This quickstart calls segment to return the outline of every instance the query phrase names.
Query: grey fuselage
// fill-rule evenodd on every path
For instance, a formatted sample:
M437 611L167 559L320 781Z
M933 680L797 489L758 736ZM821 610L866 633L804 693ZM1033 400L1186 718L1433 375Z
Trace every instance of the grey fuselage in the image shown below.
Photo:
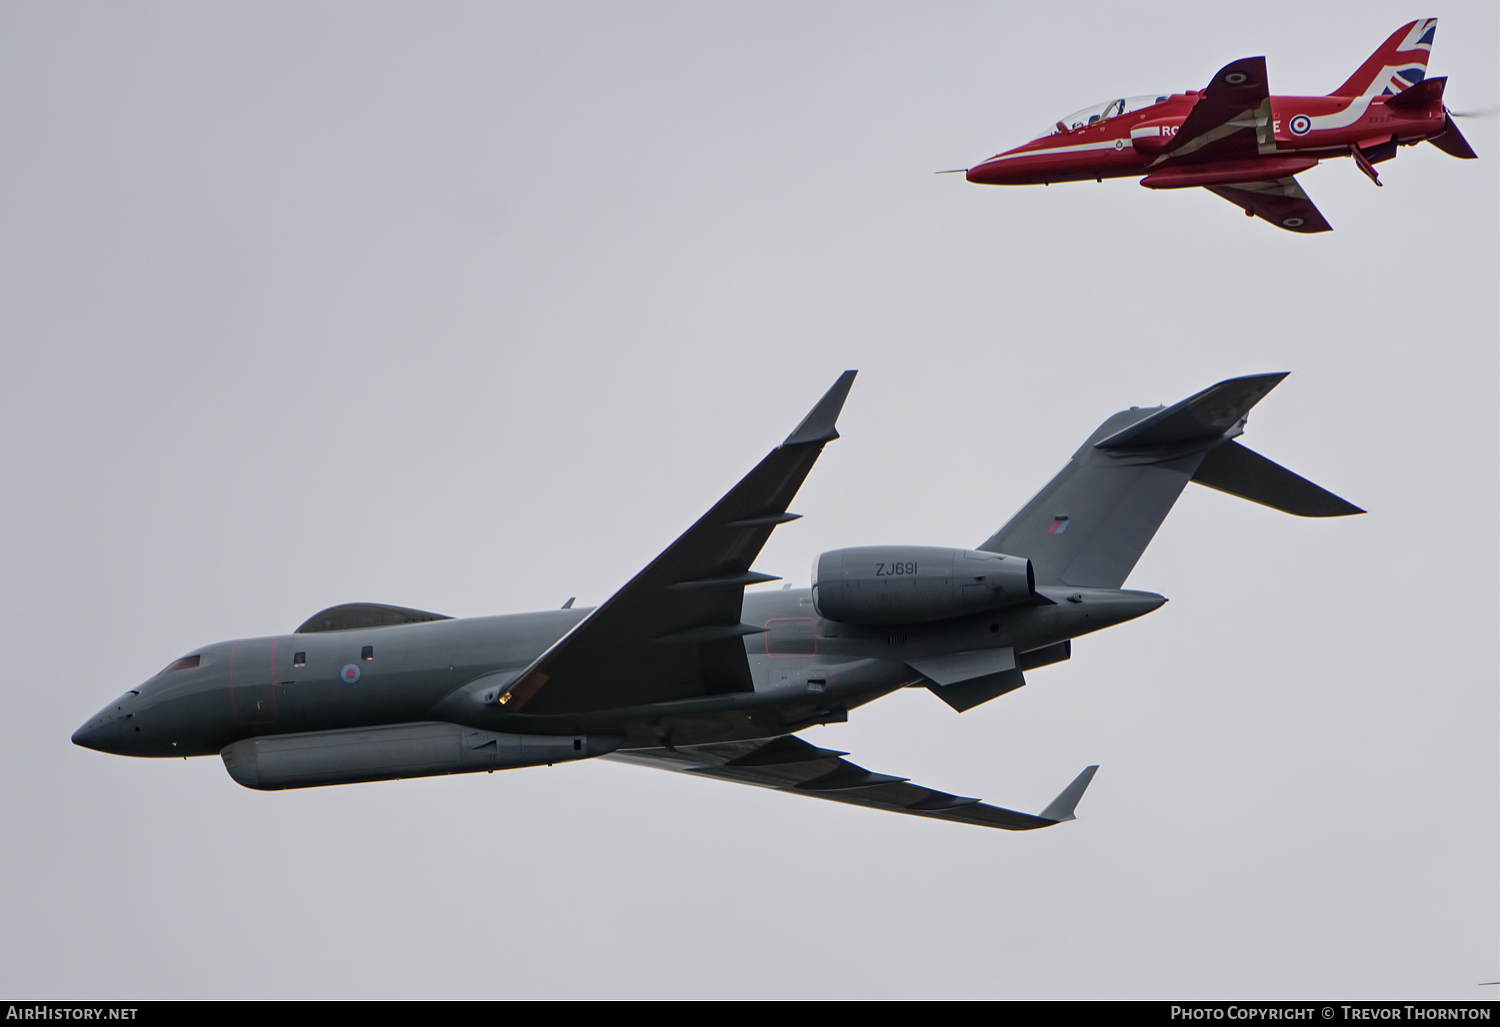
M283 635L218 643L197 650L198 666L162 672L105 707L74 734L75 743L120 755L166 757L212 755L245 738L428 721L523 735L595 734L620 739L623 748L760 738L845 719L848 710L905 686L924 682L906 662L941 654L1010 647L1020 654L1141 616L1166 601L1151 592L1061 587L1040 589L1037 603L934 623L890 628L859 627L819 618L807 589L747 593L743 602L744 622L766 629L745 639L754 691L558 715L508 713L493 701L495 691L583 620L590 610L576 609Z

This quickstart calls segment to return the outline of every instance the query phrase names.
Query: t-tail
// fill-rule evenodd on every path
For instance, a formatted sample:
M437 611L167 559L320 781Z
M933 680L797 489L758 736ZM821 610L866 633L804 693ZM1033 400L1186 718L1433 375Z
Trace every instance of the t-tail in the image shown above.
M1429 18L1412 22L1395 31L1360 67L1346 82L1328 95L1343 97L1370 97L1380 95L1390 96L1404 91L1424 80L1436 29L1437 19Z
M1124 410L1105 421L1076 452L1068 465L980 549L1030 558L1037 586L1052 584L1117 589L1122 586L1189 481L1299 516L1328 517L1358 514L1363 510L1234 441L1243 432L1249 411L1286 377L1286 372L1234 378L1217 384L1171 407Z

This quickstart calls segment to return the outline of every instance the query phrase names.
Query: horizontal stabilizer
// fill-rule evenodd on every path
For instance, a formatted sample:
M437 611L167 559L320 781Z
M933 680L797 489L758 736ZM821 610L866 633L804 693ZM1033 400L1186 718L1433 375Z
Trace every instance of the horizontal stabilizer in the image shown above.
M1252 408L1286 377L1287 372L1248 376L1227 380L1202 391L1183 401L1161 410L1097 443L1096 449L1114 449L1161 446L1210 440L1224 435L1238 426Z
M1385 105L1388 109L1414 110L1442 102L1447 76L1440 76L1422 80L1409 88L1388 98Z
M1333 517L1364 513L1362 509L1234 441L1229 441L1207 453L1191 479L1199 484L1298 516L1307 517Z
M1451 115L1445 115L1445 128L1443 132L1433 137L1429 137L1428 141L1441 150L1451 156L1461 159L1477 159L1477 155L1465 138L1458 129Z
M1098 764L1084 769L1040 814L1042 818L1058 822L1075 820L1074 810L1090 783L1098 769Z

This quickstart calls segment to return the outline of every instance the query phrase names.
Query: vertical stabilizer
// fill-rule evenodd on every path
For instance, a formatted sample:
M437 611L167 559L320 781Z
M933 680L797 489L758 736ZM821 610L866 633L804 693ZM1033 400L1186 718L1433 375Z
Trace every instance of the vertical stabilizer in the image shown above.
M1412 22L1397 30L1375 51L1345 83L1329 95L1336 96L1365 97L1397 94L1424 80L1438 19L1430 18Z
M1111 417L1077 450L1069 464L997 533L979 549L1031 559L1037 584L1120 588L1210 450L1240 433L1247 413L1286 376L1282 373L1247 376L1221 382L1171 407L1127 410Z
M1068 465L980 549L1030 559L1036 584L1120 589L1190 480L1300 517L1332 517L1363 513L1361 509L1234 441L1242 433L1249 411L1287 376L1284 372L1227 379L1171 407L1126 410L1106 420L1077 451Z

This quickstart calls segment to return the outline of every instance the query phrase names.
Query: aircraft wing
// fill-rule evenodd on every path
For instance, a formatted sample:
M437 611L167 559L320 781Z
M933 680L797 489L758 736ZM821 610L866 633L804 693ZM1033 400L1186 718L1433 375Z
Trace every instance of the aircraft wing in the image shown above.
M884 810L1014 831L1031 830L1074 819L1074 809L1098 767L1088 766L1041 814L1031 815L910 783L907 779L874 773L841 758L845 753L819 748L793 735L783 735L776 738L659 748L624 750L605 755L604 759L669 770Z
M1220 70L1198 100L1159 160L1175 163L1199 163L1252 158L1275 149L1266 67L1263 56L1237 60Z
M1309 234L1331 231L1332 228L1293 176L1274 180L1242 182L1230 185L1205 187L1212 192L1244 209L1248 215L1259 217L1288 231Z
M578 713L709 695L753 691L743 636L765 630L740 622L744 586L777 578L749 570L775 527L800 516L786 511L826 443L839 437L835 424L857 372L846 370L788 438L644 570L522 671L497 700L510 712L544 715Z

